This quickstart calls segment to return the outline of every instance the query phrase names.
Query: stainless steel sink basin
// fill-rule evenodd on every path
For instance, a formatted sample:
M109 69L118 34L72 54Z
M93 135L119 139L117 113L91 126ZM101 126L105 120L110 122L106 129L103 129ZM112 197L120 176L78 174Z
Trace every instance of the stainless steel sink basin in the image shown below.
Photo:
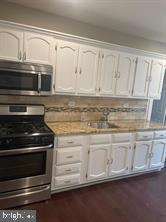
M88 126L93 127L91 128L104 129L114 128L118 128L120 127L116 125L105 121L100 121L96 122L92 122L88 123Z

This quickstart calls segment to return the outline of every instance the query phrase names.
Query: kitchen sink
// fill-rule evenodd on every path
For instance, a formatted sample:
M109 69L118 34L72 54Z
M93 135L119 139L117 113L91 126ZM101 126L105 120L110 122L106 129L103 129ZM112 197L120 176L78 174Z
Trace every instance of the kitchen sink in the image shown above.
M93 127L91 128L102 129L117 128L118 128L120 127L116 125L106 121L99 121L97 122L92 122L88 123L88 126Z

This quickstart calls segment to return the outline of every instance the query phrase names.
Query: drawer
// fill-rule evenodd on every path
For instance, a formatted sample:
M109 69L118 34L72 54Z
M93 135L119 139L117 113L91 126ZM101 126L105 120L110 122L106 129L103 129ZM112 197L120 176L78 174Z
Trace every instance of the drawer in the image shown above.
M112 137L112 141L113 143L122 142L129 142L131 138L131 133L116 133L118 134L113 134Z
M90 144L109 144L110 142L111 135L109 134L105 134L101 135L91 135L90 138Z
M166 131L155 131L154 133L154 137L155 139L159 139L166 138Z
M81 168L81 164L79 163L75 163L77 164L73 164L61 166L56 166L55 169L55 175L57 176L66 174L70 174L79 173Z
M56 165L60 165L79 162L81 161L81 147L74 147L72 148L66 148L58 149L57 152L57 158Z
M66 147L70 147L82 145L83 141L83 136L66 136L64 137L59 137L58 140L58 144L57 142L58 147L63 147L61 148Z
M153 138L153 132L152 131L150 132L137 132L136 135L136 140L152 140Z
M77 184L79 184L80 180L80 174L72 174L74 175L69 175L65 176L67 175L63 176L59 176L54 178L54 186L56 187L63 186L61 187L69 186Z

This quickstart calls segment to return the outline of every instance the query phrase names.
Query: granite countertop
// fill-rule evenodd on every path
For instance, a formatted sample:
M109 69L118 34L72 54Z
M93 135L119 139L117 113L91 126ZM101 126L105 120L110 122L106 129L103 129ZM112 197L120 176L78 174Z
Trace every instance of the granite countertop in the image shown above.
M166 125L164 125L160 123L150 122L138 120L134 121L129 121L125 120L127 121L118 121L110 122L114 124L119 127L118 128L100 129L93 128L87 124L90 122L47 122L47 124L52 131L57 135L72 135L98 133L103 133L122 132L129 132L138 131L145 130L143 131L154 130L161 130L166 129Z

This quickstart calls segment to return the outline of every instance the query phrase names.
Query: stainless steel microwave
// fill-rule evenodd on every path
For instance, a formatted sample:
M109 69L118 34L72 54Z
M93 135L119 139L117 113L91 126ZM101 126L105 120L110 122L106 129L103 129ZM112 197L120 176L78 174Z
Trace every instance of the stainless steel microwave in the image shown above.
M8 94L17 95L50 95L52 90L52 83L53 67L50 65L35 64L29 63L23 63L7 61L0 61L0 94L10 95Z

